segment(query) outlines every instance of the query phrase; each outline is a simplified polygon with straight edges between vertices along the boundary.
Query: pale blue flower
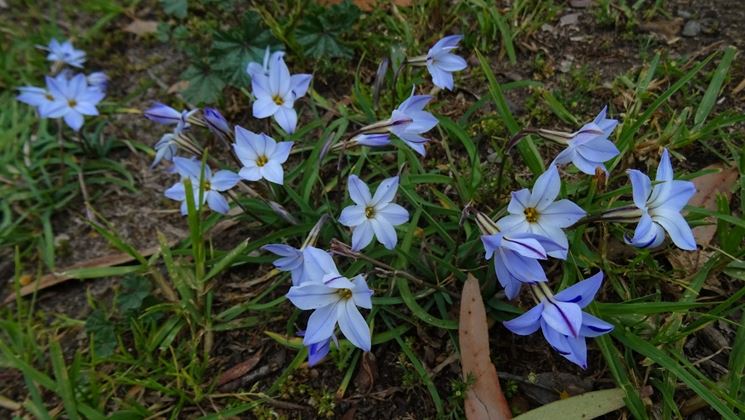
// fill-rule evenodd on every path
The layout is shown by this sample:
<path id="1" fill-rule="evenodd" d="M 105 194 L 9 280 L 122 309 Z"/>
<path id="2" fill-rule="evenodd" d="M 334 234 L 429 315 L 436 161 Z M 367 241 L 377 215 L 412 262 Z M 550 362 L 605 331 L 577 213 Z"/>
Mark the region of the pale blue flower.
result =
<path id="1" fill-rule="evenodd" d="M 219 137 L 226 139 L 231 137 L 233 132 L 230 127 L 228 122 L 224 117 L 217 109 L 209 107 L 205 107 L 202 112 L 206 125 L 211 132 Z"/>
<path id="2" fill-rule="evenodd" d="M 53 38 L 50 42 L 47 48 L 49 52 L 47 59 L 48 61 L 57 62 L 61 62 L 77 68 L 82 68 L 86 58 L 86 54 L 84 51 L 75 49 L 70 41 L 68 40 L 62 43 Z"/>
<path id="3" fill-rule="evenodd" d="M 42 118 L 46 118 L 48 116 L 50 108 L 54 106 L 56 99 L 48 89 L 31 86 L 18 87 L 19 95 L 15 98 L 19 101 L 37 108 L 37 111 Z"/>
<path id="4" fill-rule="evenodd" d="M 385 146 L 390 145 L 390 138 L 388 133 L 379 133 L 375 134 L 360 134 L 352 138 L 350 142 L 371 147 L 381 147 Z"/>
<path id="5" fill-rule="evenodd" d="M 205 201 L 208 204 L 209 208 L 218 213 L 225 214 L 229 211 L 229 205 L 227 201 L 221 193 L 233 188 L 240 180 L 239 176 L 233 172 L 228 170 L 223 170 L 217 171 L 213 176 L 211 168 L 205 165 L 202 178 L 202 168 L 201 164 L 198 160 L 178 157 L 174 157 L 173 162 L 177 172 L 183 179 L 165 191 L 165 197 L 182 202 L 180 210 L 182 215 L 186 215 L 188 211 L 186 200 L 186 191 L 184 183 L 185 178 L 191 181 L 194 197 L 195 206 L 198 210 Z M 200 185 L 202 190 L 202 201 L 199 200 L 200 190 Z M 204 181 L 200 183 L 200 178 Z"/>
<path id="6" fill-rule="evenodd" d="M 166 125 L 175 125 L 174 133 L 179 133 L 190 127 L 192 125 L 187 120 L 199 109 L 189 110 L 184 110 L 180 112 L 171 107 L 159 102 L 155 102 L 153 106 L 144 112 L 144 116 L 152 121 Z"/>
<path id="7" fill-rule="evenodd" d="M 481 236 L 485 251 L 485 259 L 494 258 L 494 266 L 498 280 L 504 289 L 508 299 L 513 299 L 518 296 L 522 283 L 530 284 L 547 281 L 545 273 L 538 260 L 546 260 L 549 253 L 558 252 L 566 252 L 566 248 L 543 236 L 524 232 L 499 232 Z"/>
<path id="8" fill-rule="evenodd" d="M 102 92 L 106 92 L 107 87 L 109 79 L 107 75 L 103 72 L 94 72 L 86 75 L 86 81 L 90 87 L 98 89 Z"/>
<path id="9" fill-rule="evenodd" d="M 54 103 L 44 108 L 39 108 L 41 117 L 58 118 L 63 118 L 66 124 L 75 131 L 79 131 L 83 124 L 84 120 L 84 115 L 99 115 L 96 105 L 102 100 L 105 94 L 99 90 L 88 85 L 84 74 L 78 74 L 68 79 L 63 76 L 53 78 L 48 76 L 46 77 L 47 87 L 50 93 L 55 99 Z"/>
<path id="10" fill-rule="evenodd" d="M 265 118 L 273 116 L 282 129 L 288 133 L 294 133 L 297 123 L 297 114 L 294 108 L 294 101 L 305 95 L 309 86 L 312 76 L 307 74 L 290 75 L 282 54 L 274 53 L 269 60 L 267 74 L 256 71 L 251 73 L 253 93 L 255 97 L 253 105 L 253 116 L 257 118 Z"/>
<path id="11" fill-rule="evenodd" d="M 381 182 L 373 197 L 368 187 L 357 175 L 350 175 L 348 182 L 348 188 L 350 197 L 355 204 L 343 209 L 339 219 L 339 223 L 352 228 L 352 251 L 358 251 L 367 246 L 372 241 L 373 236 L 388 249 L 394 249 L 397 242 L 397 235 L 394 227 L 409 221 L 409 212 L 401 206 L 392 202 L 395 197 L 398 188 L 399 180 L 398 176 L 386 179 Z"/>
<path id="12" fill-rule="evenodd" d="M 333 337 L 337 323 L 344 335 L 353 345 L 365 351 L 370 351 L 371 345 L 371 334 L 370 329 L 357 306 L 371 310 L 372 306 L 371 296 L 373 292 L 368 287 L 363 276 L 359 275 L 350 280 L 338 274 L 331 273 L 324 276 L 322 281 L 309 281 L 297 286 L 292 286 L 287 294 L 288 299 L 298 308 L 304 310 L 315 310 L 309 318 L 303 342 L 306 346 L 322 342 Z M 329 271 L 336 271 L 335 267 L 321 267 Z"/>
<path id="13" fill-rule="evenodd" d="M 319 363 L 327 356 L 330 351 L 330 345 L 332 340 L 338 349 L 339 344 L 335 335 L 332 335 L 332 337 L 324 339 L 319 342 L 309 344 L 305 344 L 308 351 L 308 365 L 312 367 Z M 306 332 L 305 330 L 300 330 L 297 332 L 297 336 L 304 337 Z"/>
<path id="14" fill-rule="evenodd" d="M 510 214 L 495 222 L 501 232 L 528 232 L 543 236 L 560 245 L 563 249 L 547 252 L 551 257 L 566 259 L 567 255 L 568 241 L 566 235 L 562 229 L 570 226 L 586 215 L 585 211 L 568 199 L 556 200 L 561 188 L 561 182 L 556 166 L 551 165 L 549 169 L 537 178 L 533 190 L 523 189 L 513 192 L 507 209 Z"/>
<path id="15" fill-rule="evenodd" d="M 249 181 L 256 181 L 263 178 L 271 182 L 279 184 L 283 184 L 283 170 L 282 165 L 288 158 L 294 142 L 281 142 L 277 143 L 275 140 L 263 133 L 257 134 L 236 125 L 235 128 L 235 142 L 233 146 L 236 155 L 243 165 L 239 173 L 240 177 Z"/>
<path id="16" fill-rule="evenodd" d="M 154 168 L 161 160 L 172 161 L 179 149 L 178 139 L 176 133 L 165 133 L 155 145 L 154 148 L 156 152 L 151 168 Z"/>
<path id="17" fill-rule="evenodd" d="M 303 256 L 303 250 L 284 244 L 268 244 L 261 247 L 261 249 L 271 252 L 280 257 L 273 262 L 274 266 L 281 271 L 290 272 L 293 286 L 300 285 L 304 279 L 303 272 L 304 259 Z"/>
<path id="18" fill-rule="evenodd" d="M 284 57 L 284 51 L 279 50 L 271 53 L 270 49 L 267 45 L 264 55 L 262 64 L 255 62 L 248 62 L 246 70 L 247 74 L 252 78 L 257 74 L 268 76 L 269 74 L 269 66 L 270 62 L 274 62 Z"/>
<path id="19" fill-rule="evenodd" d="M 390 119 L 389 118 L 390 126 L 389 130 L 422 156 L 426 153 L 424 146 L 429 140 L 420 135 L 426 133 L 437 125 L 438 121 L 432 114 L 423 110 L 423 109 L 433 97 L 426 95 L 412 95 L 409 97 L 394 110 Z"/>
<path id="20" fill-rule="evenodd" d="M 443 38 L 436 43 L 429 51 L 426 57 L 426 65 L 428 70 L 432 77 L 433 84 L 444 89 L 452 90 L 454 85 L 452 72 L 464 70 L 467 66 L 466 61 L 461 57 L 452 53 L 453 50 L 457 48 L 459 43 L 463 37 L 462 35 L 451 35 Z"/>
<path id="21" fill-rule="evenodd" d="M 308 365 L 312 367 L 317 364 L 327 356 L 330 351 L 330 344 L 332 339 L 336 340 L 334 335 L 332 338 L 328 338 L 312 344 L 307 345 L 308 351 Z"/>
<path id="22" fill-rule="evenodd" d="M 653 248 L 661 245 L 665 237 L 665 230 L 669 234 L 674 244 L 684 250 L 697 250 L 696 242 L 691 229 L 682 215 L 681 211 L 696 192 L 696 187 L 691 181 L 673 180 L 673 170 L 667 149 L 664 149 L 656 174 L 656 183 L 653 188 L 648 176 L 637 170 L 627 170 L 632 186 L 634 204 L 641 210 L 642 214 L 632 239 L 626 238 L 627 243 L 640 248 Z"/>
<path id="23" fill-rule="evenodd" d="M 603 272 L 601 271 L 591 277 L 563 290 L 554 296 L 547 287 L 533 286 L 534 295 L 540 303 L 520 316 L 504 323 L 506 327 L 514 333 L 520 335 L 530 335 L 540 328 L 545 338 L 552 347 L 564 357 L 583 368 L 587 368 L 587 358 L 586 337 L 596 337 L 612 331 L 612 325 L 588 313 L 581 310 L 593 300 L 602 283 Z"/>
<path id="24" fill-rule="evenodd" d="M 562 139 L 557 138 L 550 135 L 548 137 L 566 144 L 567 148 L 558 154 L 552 164 L 565 164 L 572 162 L 581 172 L 591 175 L 595 175 L 596 168 L 601 168 L 607 175 L 607 170 L 604 163 L 619 154 L 619 149 L 608 139 L 619 121 L 606 118 L 607 107 L 604 107 L 593 122 L 586 124 L 578 131 Z M 557 134 L 546 130 L 545 132 L 551 134 Z"/>

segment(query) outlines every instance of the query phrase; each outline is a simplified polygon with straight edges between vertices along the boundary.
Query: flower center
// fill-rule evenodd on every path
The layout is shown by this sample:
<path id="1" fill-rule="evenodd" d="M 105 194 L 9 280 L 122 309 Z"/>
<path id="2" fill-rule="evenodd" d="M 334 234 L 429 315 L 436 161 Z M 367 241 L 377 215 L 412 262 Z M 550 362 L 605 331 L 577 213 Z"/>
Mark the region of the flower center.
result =
<path id="1" fill-rule="evenodd" d="M 538 221 L 539 215 L 537 209 L 532 207 L 529 207 L 524 209 L 524 214 L 526 218 L 526 220 L 530 223 L 535 223 Z"/>
<path id="2" fill-rule="evenodd" d="M 47 93 L 46 92 L 45 97 L 48 101 L 53 101 L 54 99 L 54 98 L 51 94 Z"/>
<path id="3" fill-rule="evenodd" d="M 259 155 L 256 160 L 256 164 L 258 167 L 262 167 L 266 165 L 268 163 L 268 159 L 266 155 Z"/>
<path id="4" fill-rule="evenodd" d="M 367 206 L 365 209 L 365 216 L 369 219 L 374 217 L 376 212 L 375 213 L 375 208 L 372 206 Z"/>
<path id="5" fill-rule="evenodd" d="M 75 99 L 72 99 L 68 100 L 68 105 L 71 107 L 75 107 L 77 105 L 77 101 Z"/>
<path id="6" fill-rule="evenodd" d="M 353 294 L 351 290 L 346 288 L 340 288 L 342 289 L 338 289 L 336 293 L 343 299 L 346 300 L 351 298 Z"/>
<path id="7" fill-rule="evenodd" d="M 210 191 L 211 189 L 211 183 L 208 181 L 203 181 L 202 185 L 203 189 L 203 191 Z"/>
<path id="8" fill-rule="evenodd" d="M 272 99 L 273 99 L 274 103 L 280 106 L 284 104 L 284 100 L 281 96 L 277 95 L 274 95 Z"/>

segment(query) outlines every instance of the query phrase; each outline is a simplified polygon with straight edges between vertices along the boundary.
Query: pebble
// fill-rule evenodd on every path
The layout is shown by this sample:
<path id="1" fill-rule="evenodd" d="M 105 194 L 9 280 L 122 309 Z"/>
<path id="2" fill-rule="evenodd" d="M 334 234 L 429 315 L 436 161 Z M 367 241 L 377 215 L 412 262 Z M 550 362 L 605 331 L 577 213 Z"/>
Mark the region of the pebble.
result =
<path id="1" fill-rule="evenodd" d="M 693 20 L 689 20 L 685 25 L 681 34 L 686 37 L 696 37 L 701 31 L 701 24 L 697 21 Z"/>

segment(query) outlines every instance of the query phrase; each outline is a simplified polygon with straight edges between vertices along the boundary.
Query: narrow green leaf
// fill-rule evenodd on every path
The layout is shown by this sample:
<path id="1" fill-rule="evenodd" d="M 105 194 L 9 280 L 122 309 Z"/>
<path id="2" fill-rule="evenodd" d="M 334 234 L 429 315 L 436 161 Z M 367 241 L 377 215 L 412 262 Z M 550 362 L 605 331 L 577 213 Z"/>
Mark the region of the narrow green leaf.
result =
<path id="1" fill-rule="evenodd" d="M 637 336 L 621 328 L 616 328 L 611 334 L 628 347 L 648 358 L 666 369 L 689 387 L 694 392 L 725 418 L 737 418 L 736 414 L 720 399 L 707 387 L 695 378 L 693 374 L 680 365 L 663 351 Z"/>
<path id="2" fill-rule="evenodd" d="M 240 255 L 244 252 L 248 244 L 249 239 L 246 239 L 237 246 L 227 254 L 219 261 L 217 262 L 207 274 L 204 279 L 205 282 L 223 271 Z"/>
<path id="3" fill-rule="evenodd" d="M 695 128 L 699 128 L 703 124 L 715 105 L 720 90 L 724 82 L 737 49 L 733 46 L 728 46 L 725 51 L 720 63 L 713 75 L 709 85 L 696 112 L 694 119 L 694 124 Z"/>
<path id="4" fill-rule="evenodd" d="M 624 362 L 622 356 L 613 344 L 611 339 L 607 335 L 603 335 L 596 338 L 595 340 L 605 359 L 609 369 L 617 384 L 624 391 L 626 404 L 629 410 L 635 418 L 643 420 L 649 418 L 644 403 L 641 399 L 638 389 L 631 382 L 628 375 L 628 368 Z"/>
<path id="5" fill-rule="evenodd" d="M 476 54 L 479 60 L 482 70 L 488 81 L 488 89 L 497 109 L 498 113 L 507 127 L 510 138 L 515 135 L 520 131 L 520 127 L 511 112 L 509 106 L 500 86 L 486 58 L 477 50 Z M 545 168 L 541 156 L 532 140 L 527 137 L 518 143 L 517 147 L 526 164 L 535 175 L 543 173 Z"/>
<path id="6" fill-rule="evenodd" d="M 68 419 L 74 420 L 79 419 L 76 398 L 75 400 L 74 388 L 70 380 L 69 375 L 64 360 L 61 347 L 58 340 L 51 340 L 49 350 L 53 369 L 57 384 L 57 392 L 62 399 Z"/>
<path id="7" fill-rule="evenodd" d="M 440 328 L 454 330 L 458 328 L 458 323 L 454 320 L 447 320 L 435 317 L 422 308 L 416 301 L 408 285 L 408 280 L 401 278 L 396 278 L 396 284 L 402 299 L 406 305 L 416 317 L 429 324 Z"/>
<path id="8" fill-rule="evenodd" d="M 516 420 L 541 420 L 549 418 L 566 419 L 590 419 L 602 416 L 619 409 L 625 406 L 624 400 L 625 392 L 619 388 L 590 392 L 553 402 L 527 412 L 514 418 Z"/>

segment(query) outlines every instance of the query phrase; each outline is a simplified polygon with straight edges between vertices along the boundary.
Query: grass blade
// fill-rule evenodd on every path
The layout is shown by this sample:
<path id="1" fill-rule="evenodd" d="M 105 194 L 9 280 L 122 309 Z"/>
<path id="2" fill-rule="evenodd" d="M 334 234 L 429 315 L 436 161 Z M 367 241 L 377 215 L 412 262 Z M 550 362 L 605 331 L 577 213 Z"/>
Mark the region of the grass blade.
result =
<path id="1" fill-rule="evenodd" d="M 727 75 L 736 51 L 735 47 L 729 45 L 725 51 L 721 61 L 715 72 L 698 108 L 694 117 L 694 128 L 697 129 L 701 127 L 712 110 L 716 102 L 719 93 Z"/>
<path id="2" fill-rule="evenodd" d="M 489 91 L 499 114 L 508 129 L 509 138 L 515 135 L 520 131 L 520 127 L 511 112 L 509 106 L 501 88 L 486 58 L 477 50 L 476 54 L 478 58 L 483 72 L 487 79 Z M 525 138 L 517 144 L 517 148 L 526 164 L 536 176 L 544 172 L 543 160 L 540 155 L 535 145 L 530 138 Z"/>
<path id="3" fill-rule="evenodd" d="M 72 420 L 79 420 L 77 405 L 75 398 L 74 389 L 69 376 L 59 342 L 55 340 L 51 340 L 50 345 L 50 357 L 54 373 L 57 383 L 57 392 L 62 399 L 68 418 Z"/>

